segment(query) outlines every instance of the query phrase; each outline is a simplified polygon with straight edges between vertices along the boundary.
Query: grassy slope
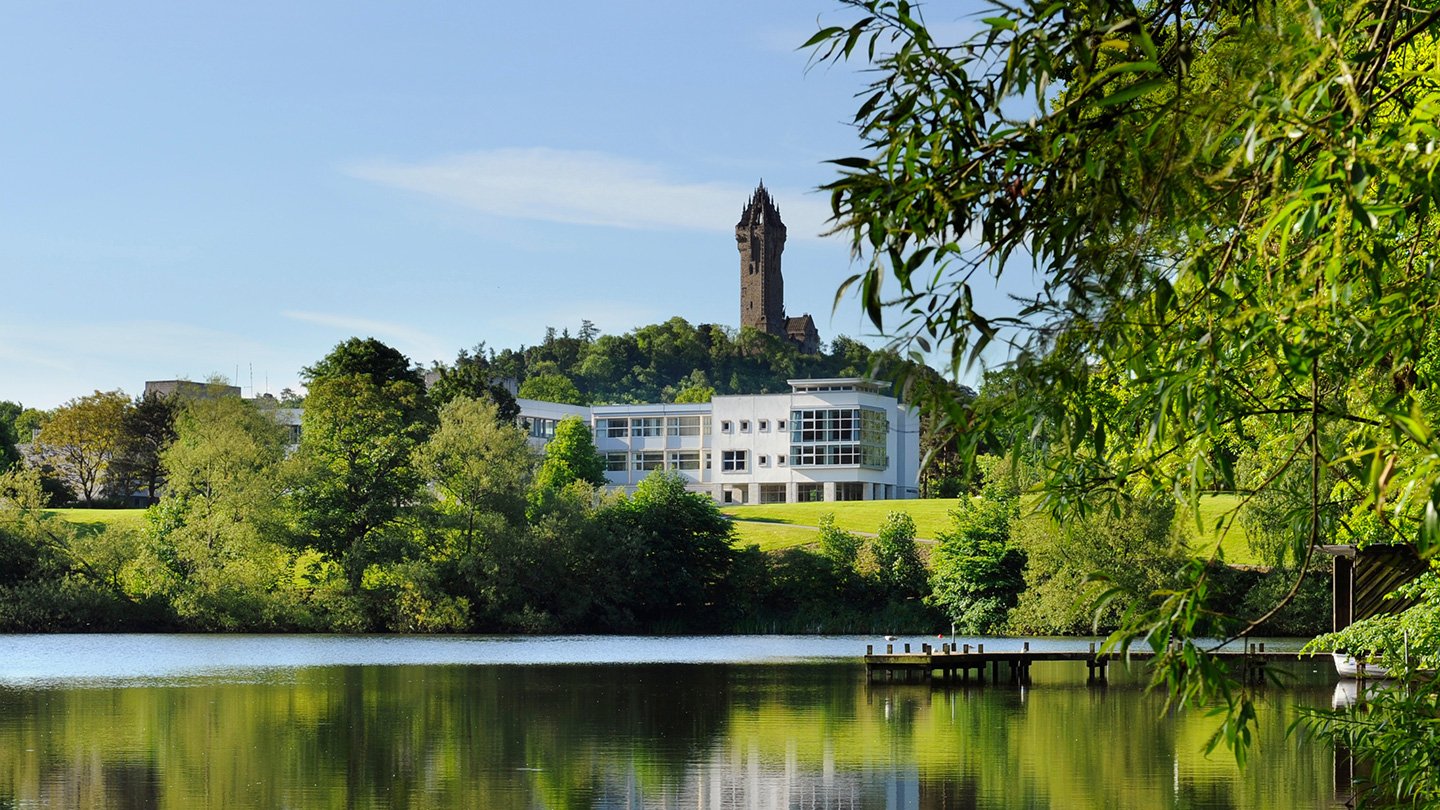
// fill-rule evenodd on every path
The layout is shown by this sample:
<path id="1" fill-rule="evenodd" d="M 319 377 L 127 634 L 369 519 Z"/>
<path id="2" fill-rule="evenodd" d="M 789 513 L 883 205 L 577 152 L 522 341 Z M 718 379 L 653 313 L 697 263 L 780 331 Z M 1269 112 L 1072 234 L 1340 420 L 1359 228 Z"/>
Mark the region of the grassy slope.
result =
<path id="1" fill-rule="evenodd" d="M 955 507 L 956 501 L 952 499 L 927 499 L 919 500 L 857 501 L 735 506 L 723 508 L 724 512 L 741 521 L 755 521 L 764 524 L 786 524 L 815 527 L 826 513 L 833 514 L 838 527 L 849 531 L 875 533 L 885 517 L 891 510 L 908 512 L 915 522 L 918 537 L 931 539 L 950 525 L 949 511 Z M 736 524 L 743 531 L 749 531 L 751 527 L 745 524 Z"/>
<path id="2" fill-rule="evenodd" d="M 927 499 L 733 506 L 724 507 L 722 511 L 736 519 L 738 545 L 758 544 L 764 552 L 815 543 L 816 539 L 814 528 L 825 513 L 834 514 L 836 525 L 849 531 L 875 533 L 889 511 L 907 511 L 916 523 L 918 537 L 933 539 L 950 527 L 949 511 L 956 505 L 956 500 Z M 1222 534 L 1216 530 L 1217 521 L 1233 511 L 1239 502 L 1234 495 L 1213 495 L 1202 498 L 1199 511 L 1201 523 L 1197 528 L 1194 513 L 1182 513 L 1176 517 L 1189 530 L 1195 554 L 1207 557 Z M 1249 550 L 1245 530 L 1236 522 L 1222 538 L 1226 561 L 1232 564 L 1255 564 L 1259 562 Z"/>
<path id="3" fill-rule="evenodd" d="M 738 545 L 758 544 L 763 552 L 816 543 L 814 527 L 825 513 L 833 513 L 838 527 L 856 532 L 875 533 L 889 511 L 907 511 L 916 522 L 918 538 L 933 539 L 950 526 L 949 512 L 956 504 L 955 500 L 928 499 L 737 506 L 726 507 L 722 510 L 736 519 Z M 1200 526 L 1196 526 L 1194 514 L 1184 512 L 1177 517 L 1190 532 L 1195 554 L 1208 556 L 1221 533 L 1216 530 L 1217 522 L 1237 507 L 1238 497 L 1231 495 L 1216 495 L 1203 498 L 1200 505 Z M 101 532 L 112 526 L 135 529 L 144 528 L 145 509 L 56 509 L 51 512 L 74 524 Z M 1245 529 L 1236 522 L 1222 538 L 1226 561 L 1233 564 L 1259 564 L 1248 548 Z"/>
<path id="4" fill-rule="evenodd" d="M 112 527 L 139 530 L 145 526 L 146 509 L 97 509 L 71 508 L 47 510 L 49 514 L 54 514 L 75 525 L 97 532 L 102 532 Z"/>

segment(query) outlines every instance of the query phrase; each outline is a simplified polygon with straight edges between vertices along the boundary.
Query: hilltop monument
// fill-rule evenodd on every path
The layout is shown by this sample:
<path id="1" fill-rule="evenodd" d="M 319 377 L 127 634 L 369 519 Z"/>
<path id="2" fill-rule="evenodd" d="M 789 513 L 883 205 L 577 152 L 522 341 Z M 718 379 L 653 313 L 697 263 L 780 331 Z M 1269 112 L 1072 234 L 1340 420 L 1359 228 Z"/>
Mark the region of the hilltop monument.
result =
<path id="1" fill-rule="evenodd" d="M 762 181 L 752 195 L 735 228 L 737 244 L 741 259 L 741 283 L 740 287 L 741 327 L 751 327 L 793 342 L 805 353 L 818 353 L 820 340 L 813 319 L 808 313 L 798 317 L 787 317 L 784 309 L 783 278 L 781 268 L 781 258 L 786 238 L 786 230 L 778 209 Z"/>

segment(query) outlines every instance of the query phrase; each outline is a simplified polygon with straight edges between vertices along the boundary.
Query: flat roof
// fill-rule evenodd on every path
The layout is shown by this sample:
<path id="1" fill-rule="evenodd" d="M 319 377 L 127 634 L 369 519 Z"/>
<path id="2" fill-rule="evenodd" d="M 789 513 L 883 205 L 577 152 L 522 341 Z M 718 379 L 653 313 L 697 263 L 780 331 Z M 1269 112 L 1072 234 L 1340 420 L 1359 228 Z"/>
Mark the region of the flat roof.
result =
<path id="1" fill-rule="evenodd" d="M 616 404 L 592 406 L 591 410 L 597 416 L 612 414 L 634 414 L 640 412 L 669 413 L 676 413 L 680 414 L 693 413 L 704 414 L 709 412 L 711 408 L 711 403 L 639 403 L 635 404 Z"/>
<path id="2" fill-rule="evenodd" d="M 877 392 L 890 387 L 891 383 L 884 381 L 879 381 L 863 377 L 844 377 L 840 378 L 815 378 L 791 379 L 786 381 L 795 390 L 811 390 L 819 388 L 851 387 L 857 390 L 865 390 Z"/>

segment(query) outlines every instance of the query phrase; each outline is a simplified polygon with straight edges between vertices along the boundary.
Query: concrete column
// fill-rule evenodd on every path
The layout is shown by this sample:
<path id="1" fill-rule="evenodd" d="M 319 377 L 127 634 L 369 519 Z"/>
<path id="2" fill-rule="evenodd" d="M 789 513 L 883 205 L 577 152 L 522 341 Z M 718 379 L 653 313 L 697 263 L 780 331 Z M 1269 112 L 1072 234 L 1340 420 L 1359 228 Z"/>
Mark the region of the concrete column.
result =
<path id="1" fill-rule="evenodd" d="M 752 482 L 747 485 L 746 490 L 747 491 L 746 500 L 746 504 L 758 504 L 761 502 L 760 495 L 760 484 Z"/>
<path id="2" fill-rule="evenodd" d="M 826 502 L 834 502 L 836 499 L 835 482 L 823 482 L 823 500 Z"/>
<path id="3" fill-rule="evenodd" d="M 798 502 L 798 485 L 792 480 L 786 484 L 786 503 L 794 503 Z"/>

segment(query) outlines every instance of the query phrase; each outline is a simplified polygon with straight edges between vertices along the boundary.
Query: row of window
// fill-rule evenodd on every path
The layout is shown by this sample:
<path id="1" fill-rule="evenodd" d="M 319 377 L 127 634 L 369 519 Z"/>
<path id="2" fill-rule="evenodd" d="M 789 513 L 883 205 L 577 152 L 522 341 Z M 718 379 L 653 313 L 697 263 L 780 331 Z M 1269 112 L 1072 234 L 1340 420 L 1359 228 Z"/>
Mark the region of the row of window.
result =
<path id="1" fill-rule="evenodd" d="M 808 445 L 793 446 L 791 455 L 779 454 L 773 456 L 774 465 L 781 468 L 790 462 L 793 466 L 861 466 L 883 468 L 887 466 L 884 448 L 877 449 L 859 445 Z M 662 469 L 694 471 L 711 468 L 711 452 L 681 450 L 677 451 L 642 451 L 630 452 L 618 451 L 605 453 L 606 471 L 611 472 L 637 471 L 646 472 Z M 750 454 L 748 450 L 721 450 L 721 472 L 747 472 L 750 468 Z M 767 468 L 771 466 L 772 457 L 766 454 L 756 454 L 755 461 L 758 468 Z"/>
<path id="2" fill-rule="evenodd" d="M 770 420 L 766 419 L 754 420 L 759 433 L 770 433 Z M 734 433 L 736 422 L 729 420 L 721 420 L 721 432 L 727 434 Z M 751 420 L 743 419 L 738 421 L 739 433 L 751 433 Z M 783 432 L 786 428 L 786 420 L 776 420 L 776 430 Z"/>
<path id="3" fill-rule="evenodd" d="M 788 494 L 787 483 L 760 483 L 759 488 L 759 504 L 773 504 L 786 503 Z M 834 487 L 834 501 L 856 501 L 864 499 L 866 483 L 862 482 L 835 482 Z M 796 502 L 819 502 L 824 500 L 824 483 L 801 482 L 796 485 Z"/>
<path id="4" fill-rule="evenodd" d="M 646 472 L 662 469 L 693 471 L 702 469 L 711 469 L 712 453 L 689 450 L 673 451 L 639 451 L 631 452 L 617 451 L 604 453 L 606 472 L 624 472 L 628 471 Z M 721 454 L 721 471 L 726 472 L 744 472 L 749 470 L 749 450 L 723 450 Z M 761 454 L 756 456 L 757 467 L 770 467 L 772 456 Z M 785 466 L 788 456 L 781 454 L 773 457 L 776 466 Z"/>
<path id="5" fill-rule="evenodd" d="M 791 450 L 793 466 L 819 466 L 856 465 L 881 469 L 888 466 L 888 458 L 885 447 L 862 444 L 822 444 L 818 445 L 792 445 Z"/>
<path id="6" fill-rule="evenodd" d="M 859 466 L 882 469 L 888 466 L 887 450 L 888 416 L 882 411 L 866 408 L 839 408 L 835 409 L 800 409 L 792 411 L 791 426 L 791 455 L 794 466 Z"/>
<path id="7" fill-rule="evenodd" d="M 678 436 L 699 436 L 710 432 L 711 418 L 707 415 L 688 415 L 684 416 L 630 417 L 632 418 L 616 417 L 600 419 L 597 423 L 596 435 L 609 438 Z"/>
<path id="8" fill-rule="evenodd" d="M 791 426 L 791 441 L 796 443 L 807 442 L 855 442 L 884 444 L 888 427 L 888 417 L 883 411 L 866 408 L 840 408 L 836 409 L 804 409 L 792 411 Z"/>
<path id="9" fill-rule="evenodd" d="M 687 470 L 692 471 L 701 469 L 701 453 L 697 451 L 642 451 L 633 453 L 621 452 L 609 452 L 605 454 L 606 468 L 607 472 L 623 472 L 629 470 L 646 472 L 661 469 Z M 705 467 L 709 468 L 710 453 L 705 453 L 704 457 Z"/>

